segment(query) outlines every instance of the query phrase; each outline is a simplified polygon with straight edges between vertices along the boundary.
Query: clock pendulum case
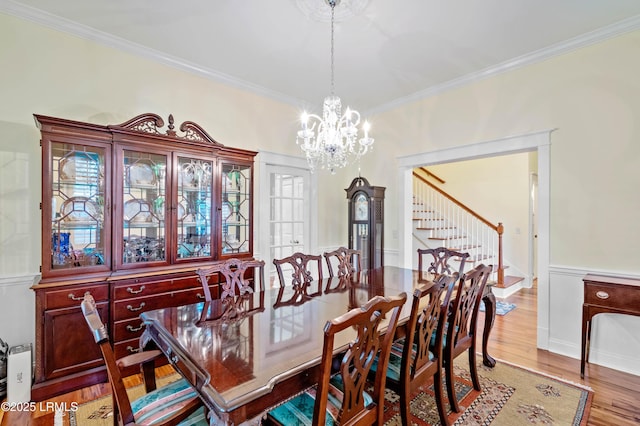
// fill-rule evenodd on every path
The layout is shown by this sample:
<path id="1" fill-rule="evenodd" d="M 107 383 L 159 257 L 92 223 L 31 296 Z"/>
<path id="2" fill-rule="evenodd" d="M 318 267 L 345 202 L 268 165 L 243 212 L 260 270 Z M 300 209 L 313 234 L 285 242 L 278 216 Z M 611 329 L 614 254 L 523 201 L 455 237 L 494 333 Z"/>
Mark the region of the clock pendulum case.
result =
<path id="1" fill-rule="evenodd" d="M 360 250 L 362 254 L 362 264 L 364 269 L 371 269 L 383 266 L 384 228 L 384 199 L 385 187 L 371 186 L 366 178 L 358 176 L 352 182 L 346 190 L 348 202 L 348 212 L 349 248 Z"/>

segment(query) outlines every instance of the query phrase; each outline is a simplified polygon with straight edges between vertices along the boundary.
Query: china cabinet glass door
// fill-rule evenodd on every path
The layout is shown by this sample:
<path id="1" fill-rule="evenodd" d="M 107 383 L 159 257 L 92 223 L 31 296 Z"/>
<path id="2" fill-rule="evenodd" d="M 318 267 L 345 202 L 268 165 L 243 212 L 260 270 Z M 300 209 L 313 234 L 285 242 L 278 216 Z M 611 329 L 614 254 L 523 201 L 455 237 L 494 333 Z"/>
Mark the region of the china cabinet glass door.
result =
<path id="1" fill-rule="evenodd" d="M 252 172 L 251 165 L 235 164 L 223 162 L 221 173 L 221 208 L 222 247 L 221 249 L 222 255 L 231 255 L 249 253 L 251 249 L 250 244 L 251 228 L 251 206 Z"/>
<path id="2" fill-rule="evenodd" d="M 106 192 L 105 181 L 106 148 L 101 147 L 67 143 L 52 142 L 50 159 L 51 183 L 51 197 L 50 214 L 51 234 L 50 247 L 51 257 L 50 270 L 93 267 L 100 269 L 108 268 L 109 257 L 107 252 L 108 242 L 108 233 L 105 229 L 105 196 Z"/>
<path id="3" fill-rule="evenodd" d="M 178 260 L 185 259 L 207 258 L 211 257 L 212 243 L 212 200 L 213 162 L 205 160 L 183 157 L 178 157 L 177 208 L 176 207 L 177 239 L 175 248 Z"/>
<path id="4" fill-rule="evenodd" d="M 167 156 L 163 155 L 123 150 L 123 165 L 122 240 L 122 263 L 126 265 L 156 262 L 163 262 L 167 260 L 166 234 L 167 204 L 166 182 L 167 170 Z"/>

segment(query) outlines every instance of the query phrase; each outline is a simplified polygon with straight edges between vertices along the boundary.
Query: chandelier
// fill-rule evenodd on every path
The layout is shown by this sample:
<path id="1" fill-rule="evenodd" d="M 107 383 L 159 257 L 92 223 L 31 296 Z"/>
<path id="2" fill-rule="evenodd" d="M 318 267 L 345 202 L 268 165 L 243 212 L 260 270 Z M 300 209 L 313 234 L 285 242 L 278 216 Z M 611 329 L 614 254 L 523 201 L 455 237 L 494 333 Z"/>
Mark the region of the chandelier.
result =
<path id="1" fill-rule="evenodd" d="M 364 134 L 362 138 L 358 139 L 360 116 L 358 112 L 347 107 L 346 111 L 342 115 L 342 106 L 340 98 L 334 94 L 334 13 L 335 6 L 339 4 L 341 0 L 325 0 L 331 8 L 331 95 L 324 99 L 322 118 L 315 114 L 301 113 L 301 129 L 297 133 L 296 144 L 300 146 L 306 157 L 312 173 L 316 168 L 327 169 L 334 175 L 336 169 L 344 167 L 352 161 L 357 161 L 370 149 L 374 141 L 368 134 L 370 127 L 369 123 L 365 121 L 362 127 Z"/>

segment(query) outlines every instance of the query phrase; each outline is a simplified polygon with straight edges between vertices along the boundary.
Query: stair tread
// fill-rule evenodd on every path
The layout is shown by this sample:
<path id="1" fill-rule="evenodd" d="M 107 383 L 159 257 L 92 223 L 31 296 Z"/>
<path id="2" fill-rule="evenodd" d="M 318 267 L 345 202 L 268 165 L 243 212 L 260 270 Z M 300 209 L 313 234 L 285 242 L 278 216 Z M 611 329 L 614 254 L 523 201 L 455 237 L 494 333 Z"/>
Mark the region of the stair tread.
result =
<path id="1" fill-rule="evenodd" d="M 485 254 L 477 254 L 479 255 L 474 255 L 467 258 L 467 262 L 476 262 L 485 260 L 493 258 L 493 256 Z"/>
<path id="2" fill-rule="evenodd" d="M 461 245 L 463 246 L 455 247 L 449 247 L 449 250 L 458 251 L 458 252 L 462 252 L 465 250 L 477 248 L 482 247 L 479 245 Z"/>
<path id="3" fill-rule="evenodd" d="M 455 227 L 416 227 L 417 230 L 445 230 L 456 229 Z"/>
<path id="4" fill-rule="evenodd" d="M 505 276 L 504 279 L 504 284 L 496 284 L 495 287 L 500 288 L 507 288 L 516 284 L 520 282 L 524 281 L 525 277 L 511 276 Z"/>

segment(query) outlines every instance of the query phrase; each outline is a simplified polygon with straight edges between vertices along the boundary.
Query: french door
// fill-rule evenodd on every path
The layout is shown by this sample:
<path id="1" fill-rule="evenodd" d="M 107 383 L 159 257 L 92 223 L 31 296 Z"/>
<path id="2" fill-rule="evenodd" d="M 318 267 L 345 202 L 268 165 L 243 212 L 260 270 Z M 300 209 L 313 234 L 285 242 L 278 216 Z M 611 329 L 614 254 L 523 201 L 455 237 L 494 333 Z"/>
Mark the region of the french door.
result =
<path id="1" fill-rule="evenodd" d="M 276 277 L 275 267 L 272 259 L 279 259 L 297 252 L 316 254 L 316 237 L 313 224 L 317 221 L 315 207 L 317 205 L 316 196 L 315 180 L 306 166 L 305 160 L 300 168 L 287 156 L 280 157 L 276 155 L 277 159 L 272 158 L 261 167 L 261 214 L 260 219 L 261 256 L 267 265 L 271 277 Z M 293 166 L 283 164 L 294 164 Z"/>

